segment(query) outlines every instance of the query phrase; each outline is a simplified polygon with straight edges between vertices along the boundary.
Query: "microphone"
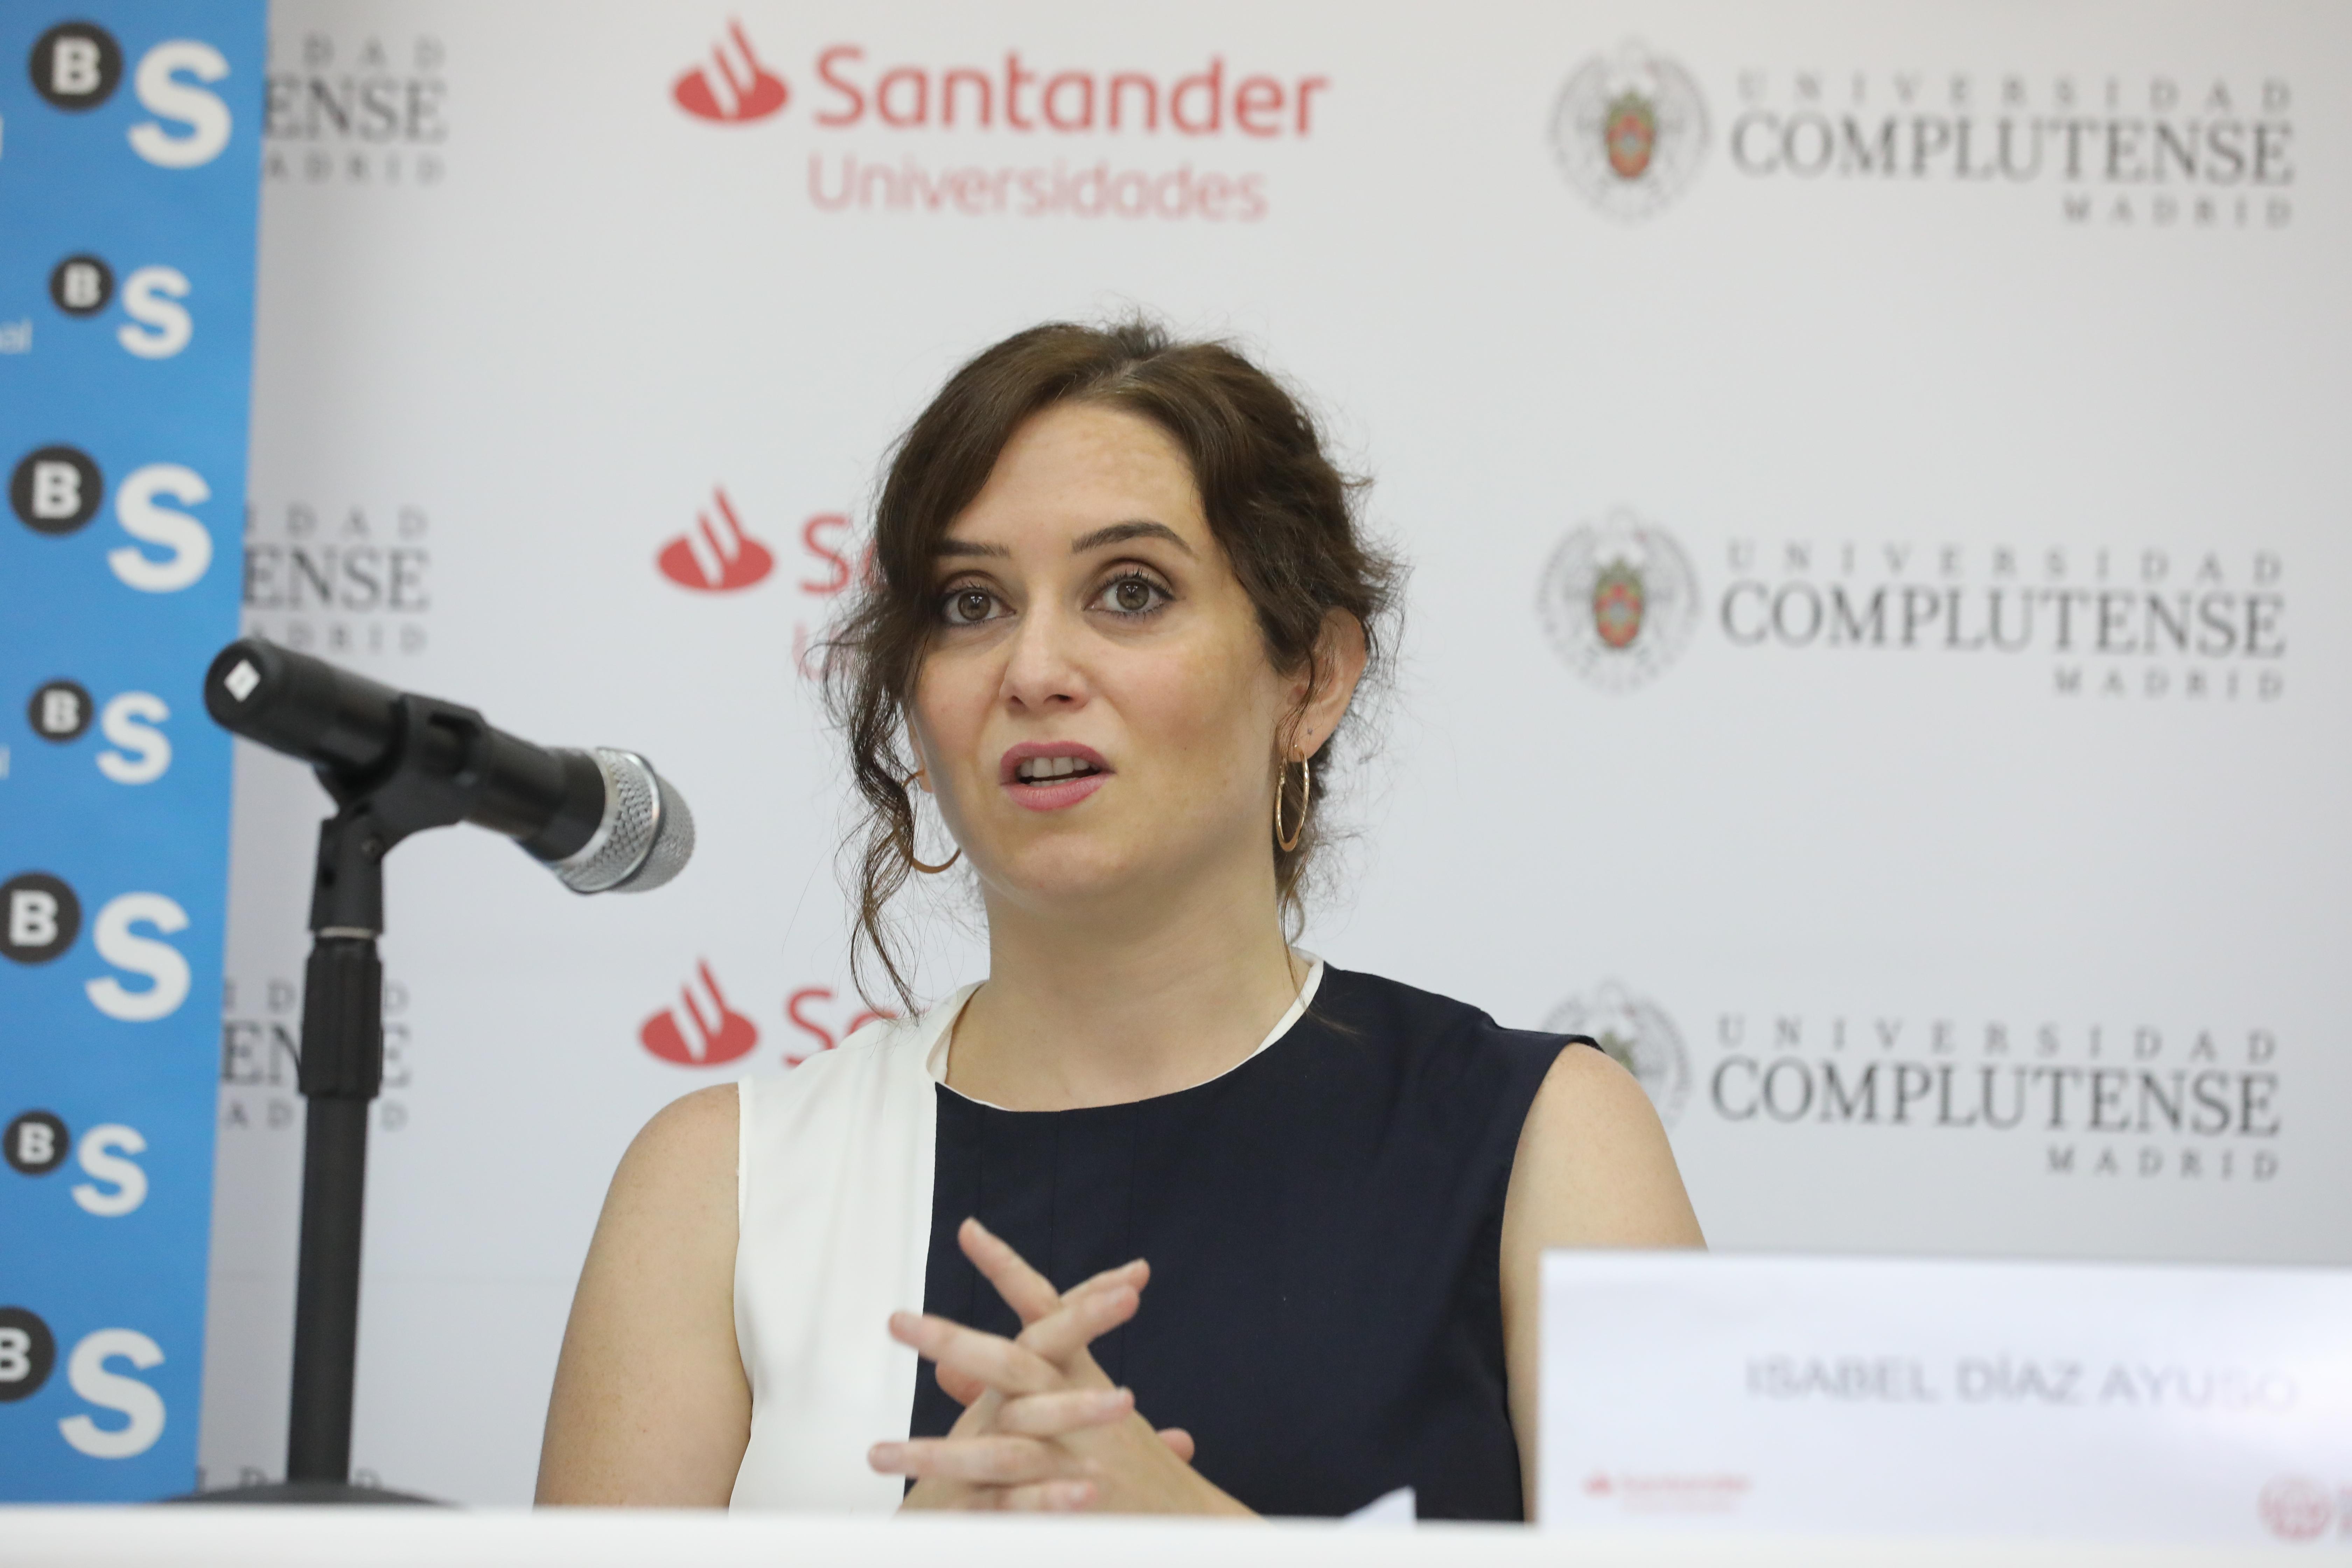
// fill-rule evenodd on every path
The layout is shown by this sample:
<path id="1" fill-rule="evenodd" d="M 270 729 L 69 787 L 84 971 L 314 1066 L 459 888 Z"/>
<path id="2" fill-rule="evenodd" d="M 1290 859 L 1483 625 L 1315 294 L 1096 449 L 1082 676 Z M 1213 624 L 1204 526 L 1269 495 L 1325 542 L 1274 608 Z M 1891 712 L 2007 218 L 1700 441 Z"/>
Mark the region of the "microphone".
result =
<path id="1" fill-rule="evenodd" d="M 684 868 L 694 847 L 694 823 L 684 799 L 640 754 L 612 749 L 541 748 L 491 727 L 473 710 L 407 693 L 257 637 L 232 642 L 215 658 L 203 682 L 206 710 L 225 729 L 310 763 L 338 801 L 361 794 L 403 767 L 422 771 L 452 801 L 456 816 L 510 837 L 577 893 L 646 891 L 666 884 Z"/>

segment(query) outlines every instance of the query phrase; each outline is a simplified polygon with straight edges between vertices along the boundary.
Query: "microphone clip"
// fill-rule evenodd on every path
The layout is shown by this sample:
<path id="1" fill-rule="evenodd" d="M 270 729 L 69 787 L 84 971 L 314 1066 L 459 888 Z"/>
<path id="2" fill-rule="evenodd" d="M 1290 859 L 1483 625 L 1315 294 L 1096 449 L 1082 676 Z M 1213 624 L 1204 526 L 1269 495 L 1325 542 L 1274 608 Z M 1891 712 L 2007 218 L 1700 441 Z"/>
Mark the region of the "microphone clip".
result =
<path id="1" fill-rule="evenodd" d="M 416 832 L 460 824 L 474 811 L 484 779 L 491 729 L 478 710 L 427 697 L 405 693 L 398 699 L 399 737 L 378 765 L 360 774 L 323 765 L 313 771 L 340 810 L 320 824 L 310 923 L 311 933 L 376 936 L 383 931 L 383 858 L 395 845 Z"/>

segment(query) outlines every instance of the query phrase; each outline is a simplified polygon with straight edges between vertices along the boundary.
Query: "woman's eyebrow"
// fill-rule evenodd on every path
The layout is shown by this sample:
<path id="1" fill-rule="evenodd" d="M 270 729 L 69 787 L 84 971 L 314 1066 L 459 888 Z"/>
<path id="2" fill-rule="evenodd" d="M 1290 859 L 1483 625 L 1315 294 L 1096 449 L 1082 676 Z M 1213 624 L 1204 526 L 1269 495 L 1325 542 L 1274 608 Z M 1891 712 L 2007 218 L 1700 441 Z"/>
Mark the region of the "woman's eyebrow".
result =
<path id="1" fill-rule="evenodd" d="M 950 538 L 940 541 L 933 552 L 938 556 L 1008 558 L 1012 553 L 1008 546 L 999 543 L 988 543 Z"/>
<path id="2" fill-rule="evenodd" d="M 1139 520 L 1116 523 L 1080 536 L 1072 542 L 1070 552 L 1074 554 L 1139 538 L 1155 538 L 1171 543 L 1190 556 L 1194 553 L 1190 545 L 1173 530 L 1164 524 L 1153 521 Z"/>

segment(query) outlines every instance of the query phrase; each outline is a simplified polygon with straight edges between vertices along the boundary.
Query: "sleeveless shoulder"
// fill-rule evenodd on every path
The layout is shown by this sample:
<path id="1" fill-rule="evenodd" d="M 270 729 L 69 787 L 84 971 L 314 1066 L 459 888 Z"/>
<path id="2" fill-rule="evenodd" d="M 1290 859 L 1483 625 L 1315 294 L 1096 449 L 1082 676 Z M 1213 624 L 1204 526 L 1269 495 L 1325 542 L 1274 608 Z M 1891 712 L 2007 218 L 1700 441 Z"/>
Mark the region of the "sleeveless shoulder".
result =
<path id="1" fill-rule="evenodd" d="M 1487 1013 L 1469 1004 L 1374 973 L 1329 968 L 1332 983 L 1316 997 L 1312 1011 L 1328 1021 L 1375 1029 L 1433 1050 L 1467 1044 L 1476 1048 L 1556 1053 L 1563 1042 L 1585 1043 L 1589 1037 L 1507 1028 L 1496 1023 Z"/>
<path id="2" fill-rule="evenodd" d="M 1349 1044 L 1382 1056 L 1427 1110 L 1442 1114 L 1466 1095 L 1471 1102 L 1457 1108 L 1479 1115 L 1500 1113 L 1513 1136 L 1543 1078 L 1564 1046 L 1597 1044 L 1589 1037 L 1506 1028 L 1484 1011 L 1468 1004 L 1379 975 L 1334 969 L 1310 1011 L 1339 1056 Z"/>

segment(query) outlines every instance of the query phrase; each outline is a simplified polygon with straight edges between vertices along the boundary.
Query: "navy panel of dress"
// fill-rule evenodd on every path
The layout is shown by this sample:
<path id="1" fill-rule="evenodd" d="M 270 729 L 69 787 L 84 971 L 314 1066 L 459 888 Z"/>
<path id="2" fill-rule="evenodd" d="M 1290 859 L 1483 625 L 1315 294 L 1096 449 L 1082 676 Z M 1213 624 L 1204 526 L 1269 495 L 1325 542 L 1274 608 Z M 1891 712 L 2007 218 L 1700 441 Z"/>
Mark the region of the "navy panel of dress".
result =
<path id="1" fill-rule="evenodd" d="M 1341 1516 L 1399 1487 L 1413 1487 L 1420 1517 L 1518 1521 L 1525 1517 L 1521 1473 L 1507 1399 L 1499 1289 L 1500 1228 L 1515 1152 L 1531 1101 L 1561 1047 L 1584 1038 L 1507 1030 L 1468 1005 L 1369 974 L 1326 968 L 1310 1007 L 1285 1035 L 1227 1074 L 1187 1090 L 1125 1105 L 1044 1112 L 1005 1111 L 940 1087 L 924 1310 L 993 1333 L 1016 1335 L 1019 1321 L 957 1247 L 957 1226 L 974 1215 L 1063 1289 L 1139 1256 L 1152 1266 L 1138 1317 L 1094 1343 L 1097 1361 L 1155 1426 L 1189 1429 L 1202 1474 L 1253 1510 L 1276 1515 Z M 944 1436 L 961 1412 L 926 1366 L 916 1381 L 911 1435 Z"/>

